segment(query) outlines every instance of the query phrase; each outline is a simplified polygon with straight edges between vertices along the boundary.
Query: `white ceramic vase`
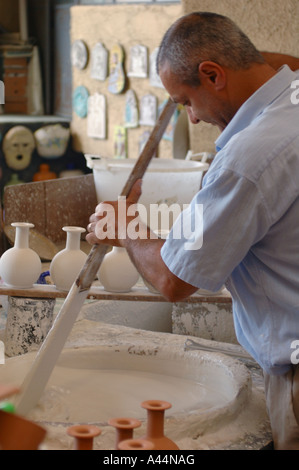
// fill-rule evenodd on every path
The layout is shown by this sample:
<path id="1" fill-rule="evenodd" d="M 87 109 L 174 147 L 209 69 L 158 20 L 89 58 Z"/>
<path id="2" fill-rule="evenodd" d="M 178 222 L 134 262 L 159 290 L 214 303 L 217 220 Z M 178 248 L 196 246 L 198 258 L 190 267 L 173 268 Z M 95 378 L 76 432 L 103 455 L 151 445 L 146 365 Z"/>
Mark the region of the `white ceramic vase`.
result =
<path id="1" fill-rule="evenodd" d="M 81 227 L 67 226 L 62 228 L 67 234 L 66 243 L 66 247 L 55 255 L 50 264 L 50 276 L 57 289 L 64 291 L 69 291 L 81 270 L 87 258 L 87 254 L 82 251 L 80 247 L 80 243 L 81 233 L 85 232 L 85 229 Z"/>
<path id="2" fill-rule="evenodd" d="M 0 276 L 6 285 L 21 289 L 27 288 L 31 288 L 38 279 L 41 273 L 42 267 L 40 258 L 36 252 L 29 247 L 29 229 L 35 226 L 34 224 L 25 222 L 17 222 L 10 224 L 17 229 L 16 230 L 14 246 L 3 253 L 0 260 Z"/>
<path id="3" fill-rule="evenodd" d="M 112 251 L 106 254 L 98 272 L 98 278 L 106 291 L 113 292 L 129 292 L 139 279 L 139 274 L 131 260 L 125 248 L 121 247 L 113 247 Z"/>

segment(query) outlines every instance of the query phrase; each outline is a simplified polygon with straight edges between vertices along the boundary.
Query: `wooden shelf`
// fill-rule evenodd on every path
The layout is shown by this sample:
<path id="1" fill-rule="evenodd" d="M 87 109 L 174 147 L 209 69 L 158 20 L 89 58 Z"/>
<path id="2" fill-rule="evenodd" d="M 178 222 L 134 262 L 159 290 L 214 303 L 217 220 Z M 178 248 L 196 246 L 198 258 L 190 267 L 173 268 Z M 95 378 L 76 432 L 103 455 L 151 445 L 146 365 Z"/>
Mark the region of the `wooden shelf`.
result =
<path id="1" fill-rule="evenodd" d="M 87 296 L 88 299 L 103 300 L 119 300 L 136 301 L 159 302 L 166 302 L 167 300 L 162 296 L 158 294 L 152 293 L 145 287 L 134 287 L 130 292 L 122 293 L 106 292 L 103 287 L 99 285 L 92 285 Z M 9 287 L 4 285 L 0 286 L 0 295 L 31 298 L 66 298 L 68 293 L 57 289 L 56 286 L 48 284 L 35 284 L 31 289 L 18 289 Z M 208 295 L 196 293 L 183 301 L 189 303 L 205 302 L 212 303 L 231 303 L 231 295 L 225 290 L 219 294 Z"/>
<path id="2" fill-rule="evenodd" d="M 52 123 L 56 124 L 57 123 L 69 123 L 71 119 L 64 118 L 60 116 L 50 115 L 39 115 L 19 114 L 0 114 L 0 124 L 4 124 L 11 123 L 15 124 L 20 123 L 24 124 L 37 123 L 49 124 Z"/>

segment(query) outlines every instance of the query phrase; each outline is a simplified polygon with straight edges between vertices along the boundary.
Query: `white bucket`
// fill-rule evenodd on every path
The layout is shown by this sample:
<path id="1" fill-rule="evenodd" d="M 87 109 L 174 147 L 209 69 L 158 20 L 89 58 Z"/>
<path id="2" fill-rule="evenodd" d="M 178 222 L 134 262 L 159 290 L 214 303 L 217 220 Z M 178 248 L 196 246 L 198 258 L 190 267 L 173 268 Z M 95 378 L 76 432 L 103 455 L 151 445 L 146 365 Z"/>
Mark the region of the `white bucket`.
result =
<path id="1" fill-rule="evenodd" d="M 139 203 L 144 205 L 149 214 L 150 210 L 150 205 L 166 205 L 169 207 L 173 205 L 188 205 L 200 188 L 203 174 L 208 169 L 209 164 L 200 162 L 175 159 L 170 159 L 154 158 L 150 163 L 143 178 L 142 189 L 142 193 Z M 136 159 L 117 159 L 102 157 L 94 155 L 85 155 L 87 166 L 93 170 L 94 180 L 98 202 L 117 200 L 136 162 Z M 151 225 L 151 228 L 155 230 L 164 227 Z"/>

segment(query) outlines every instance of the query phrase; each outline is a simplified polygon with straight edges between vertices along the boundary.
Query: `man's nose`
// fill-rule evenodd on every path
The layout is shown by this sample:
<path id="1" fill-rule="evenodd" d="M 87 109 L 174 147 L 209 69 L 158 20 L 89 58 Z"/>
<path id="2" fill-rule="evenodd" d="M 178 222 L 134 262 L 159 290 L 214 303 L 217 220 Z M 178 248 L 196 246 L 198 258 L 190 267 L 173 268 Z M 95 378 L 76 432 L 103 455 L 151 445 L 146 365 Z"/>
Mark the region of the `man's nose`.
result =
<path id="1" fill-rule="evenodd" d="M 191 107 L 186 107 L 186 110 L 190 120 L 192 124 L 196 124 L 200 122 L 200 121 L 194 114 Z"/>

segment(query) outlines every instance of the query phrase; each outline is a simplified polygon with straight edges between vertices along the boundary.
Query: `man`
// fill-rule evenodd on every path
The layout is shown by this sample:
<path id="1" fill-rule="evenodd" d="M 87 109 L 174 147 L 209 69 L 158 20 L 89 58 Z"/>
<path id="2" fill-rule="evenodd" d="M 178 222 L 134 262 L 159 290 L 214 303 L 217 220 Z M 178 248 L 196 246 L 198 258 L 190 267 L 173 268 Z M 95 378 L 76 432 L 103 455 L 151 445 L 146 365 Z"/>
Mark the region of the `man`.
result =
<path id="1" fill-rule="evenodd" d="M 299 130 L 299 74 L 292 71 L 299 68 L 299 59 L 275 54 L 259 53 L 242 31 L 228 18 L 211 13 L 196 12 L 179 19 L 167 31 L 160 46 L 157 64 L 161 79 L 172 100 L 184 105 L 192 123 L 207 122 L 217 126 L 222 131 L 216 142 L 216 155 L 204 179 L 202 188 L 174 225 L 175 229 L 186 220 L 195 220 L 198 207 L 203 207 L 203 225 L 199 222 L 191 240 L 195 249 L 186 249 L 187 238 L 170 236 L 166 241 L 151 238 L 149 229 L 143 226 L 143 236 L 136 240 L 129 239 L 104 240 L 100 222 L 103 218 L 103 206 L 99 205 L 90 219 L 88 241 L 92 243 L 105 243 L 124 246 L 141 274 L 170 301 L 181 301 L 200 288 L 216 291 L 224 284 L 232 295 L 234 320 L 238 340 L 260 364 L 265 373 L 265 389 L 275 449 L 299 449 L 299 369 L 293 349 L 299 339 Z M 137 202 L 142 187 L 138 181 L 127 200 L 128 206 Z M 105 217 L 107 224 L 115 225 L 115 212 L 118 205 L 114 202 Z M 199 241 L 203 235 L 202 247 Z"/>

